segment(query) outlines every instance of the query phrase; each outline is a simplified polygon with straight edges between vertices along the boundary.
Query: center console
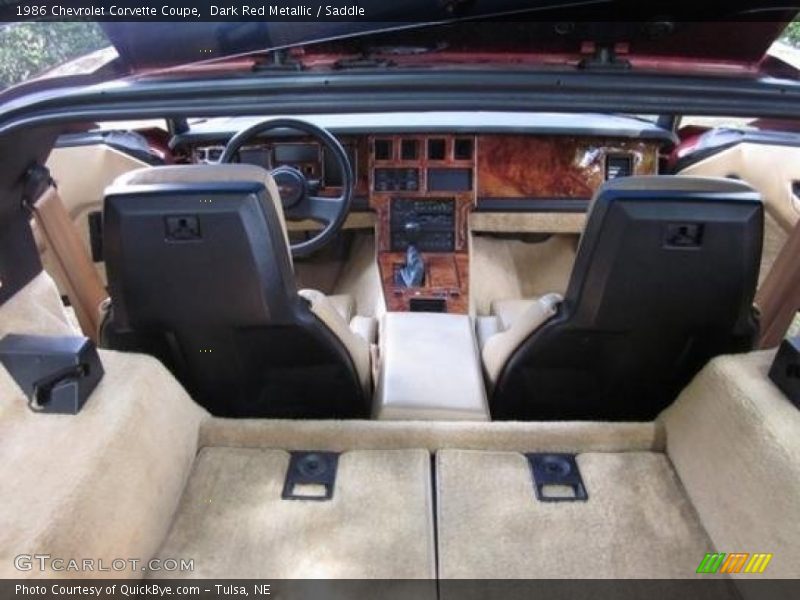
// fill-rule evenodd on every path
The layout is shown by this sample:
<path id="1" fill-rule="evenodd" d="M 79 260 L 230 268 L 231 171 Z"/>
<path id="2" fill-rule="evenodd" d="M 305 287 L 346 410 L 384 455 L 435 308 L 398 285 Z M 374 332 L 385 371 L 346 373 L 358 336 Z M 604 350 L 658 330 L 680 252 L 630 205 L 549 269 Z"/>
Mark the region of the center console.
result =
<path id="1" fill-rule="evenodd" d="M 475 136 L 424 135 L 378 136 L 369 138 L 369 170 L 370 204 L 378 217 L 378 262 L 388 310 L 461 313 L 468 312 L 468 216 L 474 202 L 475 170 Z"/>
<path id="2" fill-rule="evenodd" d="M 380 348 L 373 416 L 379 420 L 458 420 L 489 421 L 490 417 L 483 378 L 480 357 L 470 316 L 465 315 L 443 314 L 420 314 L 389 312 L 384 315 L 381 324 Z"/>

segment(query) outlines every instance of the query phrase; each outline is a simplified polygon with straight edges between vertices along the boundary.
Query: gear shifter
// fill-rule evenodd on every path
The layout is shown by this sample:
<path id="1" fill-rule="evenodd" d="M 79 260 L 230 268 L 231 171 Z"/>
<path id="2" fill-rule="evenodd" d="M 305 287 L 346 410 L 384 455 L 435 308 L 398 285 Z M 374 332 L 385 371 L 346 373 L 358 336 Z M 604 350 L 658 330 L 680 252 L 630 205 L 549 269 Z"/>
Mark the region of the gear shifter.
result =
<path id="1" fill-rule="evenodd" d="M 406 252 L 406 261 L 404 266 L 397 271 L 396 278 L 398 284 L 408 288 L 421 286 L 424 280 L 425 272 L 425 262 L 416 246 L 420 238 L 421 232 L 421 227 L 419 223 L 415 221 L 407 221 L 404 226 L 405 235 L 409 243 Z"/>

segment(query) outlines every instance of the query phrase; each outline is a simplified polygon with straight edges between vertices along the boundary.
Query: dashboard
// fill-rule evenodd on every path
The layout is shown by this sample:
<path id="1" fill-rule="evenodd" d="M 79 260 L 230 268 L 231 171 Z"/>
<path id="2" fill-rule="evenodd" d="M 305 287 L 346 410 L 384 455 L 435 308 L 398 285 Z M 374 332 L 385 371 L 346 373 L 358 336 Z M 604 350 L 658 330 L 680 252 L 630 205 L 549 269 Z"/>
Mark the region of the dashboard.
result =
<path id="1" fill-rule="evenodd" d="M 660 151 L 675 141 L 672 133 L 638 119 L 605 115 L 531 115 L 484 113 L 469 113 L 460 120 L 453 114 L 396 115 L 325 116 L 313 121 L 335 134 L 350 157 L 355 177 L 353 212 L 374 212 L 379 267 L 388 311 L 418 310 L 468 313 L 470 220 L 482 215 L 512 215 L 515 219 L 527 214 L 557 215 L 585 213 L 596 189 L 606 180 L 627 176 L 657 174 Z M 282 165 L 292 165 L 317 184 L 321 194 L 337 195 L 343 179 L 325 148 L 308 138 L 286 132 L 242 148 L 238 160 L 272 169 Z M 219 130 L 216 135 L 205 126 L 172 141 L 187 162 L 202 163 L 217 162 L 232 131 Z M 426 268 L 422 285 L 409 288 L 397 284 L 397 271 L 404 263 L 408 246 L 413 243 L 423 254 Z M 244 121 L 235 130 L 248 126 Z"/>

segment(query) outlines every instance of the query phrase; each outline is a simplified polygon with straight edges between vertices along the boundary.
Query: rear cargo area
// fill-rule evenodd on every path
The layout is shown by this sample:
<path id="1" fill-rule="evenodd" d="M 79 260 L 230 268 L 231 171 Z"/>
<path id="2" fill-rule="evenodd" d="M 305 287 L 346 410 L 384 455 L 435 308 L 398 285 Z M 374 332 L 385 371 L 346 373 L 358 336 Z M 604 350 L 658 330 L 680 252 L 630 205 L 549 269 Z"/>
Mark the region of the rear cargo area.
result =
<path id="1" fill-rule="evenodd" d="M 203 570 L 190 576 L 322 578 L 555 579 L 639 578 L 676 579 L 738 576 L 742 573 L 697 574 L 700 563 L 708 553 L 763 552 L 772 554 L 767 572 L 771 577 L 797 577 L 798 572 L 800 497 L 800 414 L 766 378 L 771 352 L 717 358 L 688 387 L 673 406 L 652 423 L 553 422 L 547 423 L 329 422 L 207 420 L 200 426 L 199 452 L 172 525 L 158 555 L 195 555 Z M 339 467 L 330 501 L 282 499 L 292 452 L 318 451 L 338 453 Z M 546 501 L 538 497 L 529 455 L 573 455 L 588 498 Z"/>
<path id="2" fill-rule="evenodd" d="M 432 456 L 425 450 L 360 450 L 341 453 L 333 496 L 329 501 L 282 499 L 290 455 L 286 451 L 219 447 L 200 450 L 170 532 L 158 554 L 163 558 L 193 556 L 198 569 L 189 575 L 204 578 L 453 578 L 457 579 L 623 577 L 685 578 L 692 575 L 706 552 L 713 552 L 713 545 L 666 455 L 654 452 L 584 453 L 576 457 L 590 499 L 583 501 L 543 502 L 536 497 L 528 461 L 522 453 L 443 449 Z"/>
<path id="3" fill-rule="evenodd" d="M 576 460 L 589 496 L 586 501 L 545 502 L 535 497 L 528 461 L 520 453 L 446 450 L 437 454 L 437 482 L 439 547 L 439 573 L 442 578 L 512 578 L 626 578 L 630 577 L 683 578 L 692 576 L 704 554 L 713 551 L 713 544 L 665 455 L 651 452 L 609 453 L 587 453 L 578 455 Z"/>
<path id="4" fill-rule="evenodd" d="M 340 454 L 334 493 L 330 500 L 291 500 L 281 498 L 290 456 L 286 451 L 236 448 L 204 448 L 199 454 L 171 530 L 159 554 L 165 557 L 194 556 L 197 568 L 190 576 L 213 579 L 236 578 L 340 578 L 353 579 L 368 578 L 391 579 L 433 578 L 435 574 L 433 503 L 429 454 L 420 450 L 357 451 Z"/>
<path id="5" fill-rule="evenodd" d="M 384 579 L 422 581 L 432 597 L 463 597 L 457 579 L 504 579 L 693 578 L 707 553 L 771 553 L 765 577 L 800 577 L 800 413 L 767 378 L 772 352 L 715 358 L 656 421 L 644 423 L 576 422 L 311 421 L 215 419 L 195 405 L 166 369 L 150 357 L 100 350 L 106 375 L 80 415 L 47 418 L 27 410 L 25 397 L 7 373 L 0 371 L 0 478 L 10 491 L 0 508 L 0 577 L 18 577 L 13 558 L 21 553 L 95 557 L 109 564 L 116 558 L 193 560 L 191 571 L 140 570 L 113 575 L 132 578 Z M 584 500 L 549 502 L 537 498 L 528 454 L 574 455 L 588 497 Z M 312 488 L 305 499 L 286 498 L 287 477 L 296 453 L 333 453 L 337 464 L 328 499 Z"/>

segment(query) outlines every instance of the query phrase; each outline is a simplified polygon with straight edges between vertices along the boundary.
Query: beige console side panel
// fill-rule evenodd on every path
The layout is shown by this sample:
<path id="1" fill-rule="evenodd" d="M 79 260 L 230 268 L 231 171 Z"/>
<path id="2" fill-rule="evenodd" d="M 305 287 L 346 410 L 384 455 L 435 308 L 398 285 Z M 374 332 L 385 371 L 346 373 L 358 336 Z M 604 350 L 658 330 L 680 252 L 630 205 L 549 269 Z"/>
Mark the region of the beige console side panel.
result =
<path id="1" fill-rule="evenodd" d="M 82 240 L 89 250 L 89 233 L 87 216 L 90 212 L 102 210 L 105 188 L 119 176 L 133 170 L 149 166 L 148 164 L 103 144 L 58 148 L 52 150 L 46 165 L 57 185 L 61 199 Z M 97 264 L 97 269 L 104 283 L 106 279 L 104 264 Z M 44 259 L 46 267 L 48 258 L 45 253 Z"/>

